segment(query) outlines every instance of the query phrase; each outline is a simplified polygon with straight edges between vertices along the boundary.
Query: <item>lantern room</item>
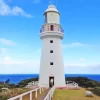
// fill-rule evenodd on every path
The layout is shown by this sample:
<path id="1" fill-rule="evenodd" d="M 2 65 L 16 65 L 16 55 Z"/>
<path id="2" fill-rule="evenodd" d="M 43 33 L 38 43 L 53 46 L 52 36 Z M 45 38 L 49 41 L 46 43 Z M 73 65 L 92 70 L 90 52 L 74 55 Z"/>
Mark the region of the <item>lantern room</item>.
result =
<path id="1" fill-rule="evenodd" d="M 45 18 L 44 22 L 45 24 L 48 23 L 53 23 L 60 24 L 60 14 L 54 5 L 49 5 L 47 9 L 44 13 L 44 18 Z"/>

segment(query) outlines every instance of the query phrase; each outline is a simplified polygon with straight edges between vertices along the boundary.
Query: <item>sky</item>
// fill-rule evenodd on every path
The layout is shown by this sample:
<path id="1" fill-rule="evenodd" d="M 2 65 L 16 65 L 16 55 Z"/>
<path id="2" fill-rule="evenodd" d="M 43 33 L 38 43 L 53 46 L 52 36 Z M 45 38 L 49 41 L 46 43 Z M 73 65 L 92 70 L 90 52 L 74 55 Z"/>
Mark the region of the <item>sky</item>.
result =
<path id="1" fill-rule="evenodd" d="M 49 4 L 50 0 L 0 0 L 0 74 L 32 74 L 39 73 L 40 64 L 41 50 L 42 44 L 41 46 L 41 41 L 39 36 L 41 27 L 44 23 L 44 18 L 43 14 L 44 12 L 47 8 Z M 62 41 L 63 54 L 64 62 L 64 70 L 66 74 L 100 74 L 100 0 L 52 0 L 53 4 L 56 5 L 56 6 L 59 11 L 61 15 L 60 21 L 62 26 L 64 30 L 64 38 Z"/>

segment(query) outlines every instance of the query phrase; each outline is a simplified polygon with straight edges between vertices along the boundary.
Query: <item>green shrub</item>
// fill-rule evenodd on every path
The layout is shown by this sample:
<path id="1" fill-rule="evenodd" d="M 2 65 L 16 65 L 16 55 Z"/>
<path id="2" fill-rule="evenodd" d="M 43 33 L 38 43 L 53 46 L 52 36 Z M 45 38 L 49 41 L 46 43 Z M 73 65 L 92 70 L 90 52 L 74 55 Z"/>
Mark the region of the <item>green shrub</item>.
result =
<path id="1" fill-rule="evenodd" d="M 95 87 L 92 91 L 93 93 L 99 96 L 100 96 L 100 87 Z"/>
<path id="2" fill-rule="evenodd" d="M 10 89 L 11 88 L 15 88 L 17 86 L 14 84 L 9 84 Z"/>
<path id="3" fill-rule="evenodd" d="M 0 89 L 0 92 L 2 92 L 2 89 Z"/>
<path id="4" fill-rule="evenodd" d="M 73 81 L 77 83 L 79 83 L 77 84 L 81 87 L 88 88 L 93 88 L 97 87 L 95 86 L 100 87 L 100 82 L 86 78 L 87 77 L 82 77 L 78 76 L 80 77 L 68 77 L 67 76 L 66 81 Z"/>
<path id="5" fill-rule="evenodd" d="M 10 87 L 9 84 L 4 84 L 4 86 L 3 84 L 4 88 L 9 88 Z"/>
<path id="6" fill-rule="evenodd" d="M 7 100 L 9 98 L 6 96 L 0 96 L 0 100 Z"/>
<path id="7" fill-rule="evenodd" d="M 21 88 L 26 86 L 29 82 L 36 81 L 38 81 L 38 78 L 32 78 L 30 79 L 26 79 L 19 82 L 16 86 L 17 88 Z"/>
<path id="8" fill-rule="evenodd" d="M 0 89 L 4 87 L 3 85 L 0 85 Z"/>

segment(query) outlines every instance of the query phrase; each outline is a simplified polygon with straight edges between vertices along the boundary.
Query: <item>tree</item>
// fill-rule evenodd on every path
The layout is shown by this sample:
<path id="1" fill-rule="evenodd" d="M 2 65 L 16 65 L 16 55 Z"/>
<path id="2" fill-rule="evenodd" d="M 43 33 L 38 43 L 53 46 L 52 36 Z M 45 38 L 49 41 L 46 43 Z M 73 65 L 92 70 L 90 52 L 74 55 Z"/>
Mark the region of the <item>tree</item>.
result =
<path id="1" fill-rule="evenodd" d="M 10 80 L 9 79 L 5 81 L 5 84 L 9 84 L 10 82 Z"/>

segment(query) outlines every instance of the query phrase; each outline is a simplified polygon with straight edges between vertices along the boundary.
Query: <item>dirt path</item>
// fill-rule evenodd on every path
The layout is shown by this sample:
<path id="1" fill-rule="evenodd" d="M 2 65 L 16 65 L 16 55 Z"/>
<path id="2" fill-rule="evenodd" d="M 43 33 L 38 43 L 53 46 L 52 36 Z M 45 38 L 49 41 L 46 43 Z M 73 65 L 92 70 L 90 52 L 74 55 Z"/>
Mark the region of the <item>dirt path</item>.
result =
<path id="1" fill-rule="evenodd" d="M 50 90 L 50 88 L 48 88 L 40 97 L 38 100 L 44 100 L 44 99 Z"/>

